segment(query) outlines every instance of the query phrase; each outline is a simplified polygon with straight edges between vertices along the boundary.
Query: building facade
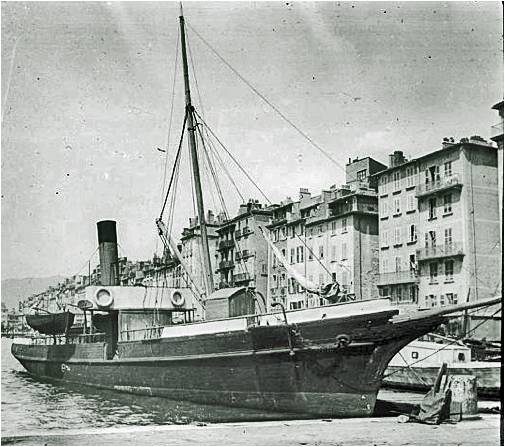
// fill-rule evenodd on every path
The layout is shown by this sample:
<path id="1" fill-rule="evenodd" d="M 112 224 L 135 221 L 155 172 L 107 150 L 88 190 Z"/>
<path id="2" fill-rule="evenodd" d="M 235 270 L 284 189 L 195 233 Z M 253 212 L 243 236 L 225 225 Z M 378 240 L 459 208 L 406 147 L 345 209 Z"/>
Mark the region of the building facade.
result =
<path id="1" fill-rule="evenodd" d="M 389 296 L 395 304 L 426 308 L 479 300 L 495 296 L 501 289 L 501 257 L 499 227 L 497 171 L 497 150 L 478 136 L 455 143 L 449 140 L 443 142 L 443 148 L 416 159 L 407 161 L 400 150 L 391 155 L 389 168 L 377 175 L 379 186 L 379 287 L 381 296 Z M 497 338 L 499 333 L 499 320 L 491 319 L 490 324 L 475 333 Z M 472 313 L 469 328 L 475 327 L 487 317 L 485 311 Z"/>

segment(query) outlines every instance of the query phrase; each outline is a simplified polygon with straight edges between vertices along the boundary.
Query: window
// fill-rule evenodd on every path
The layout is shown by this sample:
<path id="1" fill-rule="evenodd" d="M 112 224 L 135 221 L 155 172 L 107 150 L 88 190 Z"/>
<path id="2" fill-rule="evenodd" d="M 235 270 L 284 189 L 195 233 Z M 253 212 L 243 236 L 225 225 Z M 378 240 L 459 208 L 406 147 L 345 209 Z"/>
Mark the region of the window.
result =
<path id="1" fill-rule="evenodd" d="M 323 229 L 323 225 L 319 225 L 319 234 L 322 234 L 324 230 Z"/>
<path id="2" fill-rule="evenodd" d="M 381 217 L 387 217 L 388 213 L 388 203 L 387 199 L 384 199 L 382 200 L 381 201 L 380 209 L 381 213 Z"/>
<path id="3" fill-rule="evenodd" d="M 345 218 L 343 218 L 341 223 L 342 227 L 342 233 L 346 233 L 347 231 L 347 219 Z"/>
<path id="4" fill-rule="evenodd" d="M 444 212 L 445 214 L 453 212 L 452 211 L 452 194 L 448 193 L 450 194 L 445 194 L 443 198 L 444 202 Z"/>
<path id="5" fill-rule="evenodd" d="M 281 252 L 284 259 L 286 258 L 286 250 L 284 249 L 282 249 Z"/>
<path id="6" fill-rule="evenodd" d="M 457 304 L 458 299 L 457 298 L 457 294 L 449 293 L 447 293 L 446 296 L 447 300 L 447 304 L 451 305 L 456 304 Z"/>
<path id="7" fill-rule="evenodd" d="M 436 202 L 436 198 L 434 197 L 435 198 L 430 198 L 429 201 L 428 206 L 429 204 L 429 219 L 433 219 L 436 218 L 436 206 L 437 206 Z"/>
<path id="8" fill-rule="evenodd" d="M 287 231 L 286 227 L 282 227 L 281 231 L 282 239 L 286 239 L 287 235 Z"/>
<path id="9" fill-rule="evenodd" d="M 452 228 L 446 228 L 444 231 L 444 241 L 446 246 L 448 246 L 452 245 Z"/>
<path id="10" fill-rule="evenodd" d="M 416 242 L 417 240 L 417 233 L 416 226 L 415 224 L 411 224 L 409 228 L 409 242 Z"/>
<path id="11" fill-rule="evenodd" d="M 295 227 L 290 227 L 289 231 L 290 233 L 290 237 L 293 238 L 295 237 Z"/>
<path id="12" fill-rule="evenodd" d="M 411 286 L 410 289 L 410 301 L 413 303 L 417 303 L 418 301 L 418 297 L 417 290 L 418 292 L 417 286 Z"/>
<path id="13" fill-rule="evenodd" d="M 304 247 L 302 246 L 299 247 L 300 253 L 300 262 L 304 262 Z"/>
<path id="14" fill-rule="evenodd" d="M 276 288 L 278 287 L 278 283 L 277 276 L 278 275 L 274 274 L 273 273 L 272 278 L 273 287 Z"/>
<path id="15" fill-rule="evenodd" d="M 430 278 L 430 283 L 434 283 L 437 281 L 438 273 L 438 263 L 436 262 L 434 262 L 429 264 Z"/>
<path id="16" fill-rule="evenodd" d="M 319 247 L 319 259 L 324 259 L 324 248 L 321 244 Z"/>
<path id="17" fill-rule="evenodd" d="M 319 284 L 322 285 L 324 284 L 324 274 L 320 273 L 322 274 L 319 274 Z"/>
<path id="18" fill-rule="evenodd" d="M 439 167 L 440 166 L 433 166 L 425 170 L 425 181 L 426 183 L 435 182 L 439 180 L 440 180 Z"/>
<path id="19" fill-rule="evenodd" d="M 336 245 L 332 245 L 331 250 L 331 261 L 336 261 L 337 259 L 337 247 Z"/>
<path id="20" fill-rule="evenodd" d="M 308 259 L 309 261 L 313 259 L 313 251 L 311 246 L 307 246 L 308 255 Z"/>
<path id="21" fill-rule="evenodd" d="M 389 266 L 388 259 L 383 257 L 381 265 L 382 267 L 382 273 L 387 273 L 389 270 Z"/>
<path id="22" fill-rule="evenodd" d="M 344 243 L 342 243 L 342 260 L 348 259 L 347 258 L 347 245 L 344 241 Z"/>
<path id="23" fill-rule="evenodd" d="M 293 264 L 294 264 L 295 260 L 295 250 L 296 249 L 292 248 L 290 250 L 290 263 Z"/>
<path id="24" fill-rule="evenodd" d="M 444 163 L 444 173 L 445 177 L 449 177 L 452 176 L 452 162 L 449 161 Z"/>
<path id="25" fill-rule="evenodd" d="M 395 191 L 401 189 L 401 175 L 400 171 L 396 171 L 393 175 L 394 183 L 394 189 Z"/>
<path id="26" fill-rule="evenodd" d="M 365 169 L 357 172 L 357 181 L 359 182 L 363 182 L 366 180 L 367 174 L 366 176 L 367 170 Z"/>
<path id="27" fill-rule="evenodd" d="M 410 187 L 415 185 L 415 168 L 413 167 L 409 167 L 406 169 L 407 183 L 407 187 Z"/>
<path id="28" fill-rule="evenodd" d="M 335 221 L 334 220 L 331 224 L 331 233 L 332 235 L 336 234 L 336 232 L 337 222 Z"/>
<path id="29" fill-rule="evenodd" d="M 414 193 L 407 195 L 407 211 L 415 211 L 417 206 L 417 201 Z"/>
<path id="30" fill-rule="evenodd" d="M 347 289 L 349 285 L 348 282 L 348 275 L 347 271 L 343 271 L 342 274 L 342 286 Z"/>
<path id="31" fill-rule="evenodd" d="M 426 306 L 428 306 L 435 307 L 437 304 L 437 298 L 435 295 L 429 294 L 431 295 L 426 296 Z"/>
<path id="32" fill-rule="evenodd" d="M 436 245 L 436 232 L 433 230 L 425 234 L 425 247 L 435 247 Z"/>
<path id="33" fill-rule="evenodd" d="M 379 194 L 385 194 L 387 193 L 388 175 L 383 175 L 382 177 L 381 175 L 379 186 Z"/>
<path id="34" fill-rule="evenodd" d="M 336 272 L 332 272 L 331 275 L 332 278 L 332 282 L 336 283 L 337 281 L 337 276 Z"/>
<path id="35" fill-rule="evenodd" d="M 400 198 L 395 198 L 394 201 L 394 214 L 396 215 L 401 214 L 401 202 Z"/>
<path id="36" fill-rule="evenodd" d="M 415 273 L 417 269 L 416 255 L 415 254 L 411 254 L 409 257 L 409 269 L 410 271 Z"/>
<path id="37" fill-rule="evenodd" d="M 453 281 L 454 267 L 454 261 L 452 260 L 446 260 L 445 263 L 445 280 L 448 281 Z"/>
<path id="38" fill-rule="evenodd" d="M 394 230 L 394 244 L 396 245 L 400 245 L 401 243 L 401 227 L 396 227 Z"/>
<path id="39" fill-rule="evenodd" d="M 396 272 L 400 272 L 401 270 L 401 257 L 396 257 L 395 260 L 395 270 Z"/>
<path id="40" fill-rule="evenodd" d="M 385 231 L 380 232 L 381 240 L 381 247 L 387 247 L 388 245 L 388 241 L 389 235 L 388 237 L 389 231 L 387 230 L 383 230 Z"/>
<path id="41" fill-rule="evenodd" d="M 441 306 L 445 306 L 445 295 L 443 294 L 441 294 L 439 300 L 439 305 Z"/>

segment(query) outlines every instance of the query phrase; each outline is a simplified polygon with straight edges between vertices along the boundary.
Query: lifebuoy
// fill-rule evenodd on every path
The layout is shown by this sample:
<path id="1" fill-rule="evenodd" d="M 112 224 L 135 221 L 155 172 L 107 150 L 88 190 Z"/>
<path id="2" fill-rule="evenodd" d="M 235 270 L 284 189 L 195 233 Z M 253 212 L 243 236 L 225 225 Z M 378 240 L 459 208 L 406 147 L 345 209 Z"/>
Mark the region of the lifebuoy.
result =
<path id="1" fill-rule="evenodd" d="M 337 341 L 339 347 L 345 347 L 349 345 L 351 341 L 351 337 L 350 336 L 345 334 L 341 334 L 336 337 L 336 341 Z"/>
<path id="2" fill-rule="evenodd" d="M 102 308 L 106 308 L 111 306 L 113 302 L 113 297 L 111 291 L 107 289 L 103 288 L 98 288 L 95 294 L 95 300 L 98 306 Z"/>
<path id="3" fill-rule="evenodd" d="M 185 299 L 181 292 L 178 290 L 174 290 L 171 295 L 171 300 L 172 304 L 176 307 L 180 307 L 184 305 L 185 303 Z"/>

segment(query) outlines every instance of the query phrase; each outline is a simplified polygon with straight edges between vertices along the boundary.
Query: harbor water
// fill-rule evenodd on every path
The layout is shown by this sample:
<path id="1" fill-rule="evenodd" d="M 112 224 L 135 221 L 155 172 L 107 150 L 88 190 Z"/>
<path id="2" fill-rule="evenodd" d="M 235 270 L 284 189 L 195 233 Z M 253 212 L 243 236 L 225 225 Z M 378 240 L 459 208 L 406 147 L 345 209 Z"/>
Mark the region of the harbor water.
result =
<path id="1" fill-rule="evenodd" d="M 28 432 L 48 432 L 69 429 L 95 429 L 117 427 L 177 424 L 260 421 L 291 419 L 300 419 L 300 415 L 291 415 L 262 412 L 258 410 L 231 408 L 172 401 L 165 399 L 141 396 L 80 386 L 63 385 L 39 380 L 30 376 L 12 355 L 10 351 L 12 340 L 2 337 L 1 342 L 2 357 L 1 392 L 1 429 L 2 437 L 19 435 Z M 379 398 L 389 400 L 414 403 L 420 401 L 422 394 L 389 391 L 381 390 Z"/>

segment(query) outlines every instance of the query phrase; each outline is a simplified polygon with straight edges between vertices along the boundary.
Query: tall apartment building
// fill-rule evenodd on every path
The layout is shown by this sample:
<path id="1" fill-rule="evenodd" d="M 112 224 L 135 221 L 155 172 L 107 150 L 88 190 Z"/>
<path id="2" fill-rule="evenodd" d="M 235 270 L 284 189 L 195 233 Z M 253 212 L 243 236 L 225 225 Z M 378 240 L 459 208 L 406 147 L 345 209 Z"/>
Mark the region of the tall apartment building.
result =
<path id="1" fill-rule="evenodd" d="M 378 284 L 381 296 L 390 296 L 397 304 L 424 307 L 442 306 L 459 302 L 475 301 L 493 296 L 499 291 L 501 279 L 501 260 L 499 230 L 497 172 L 497 150 L 480 137 L 464 138 L 458 143 L 445 139 L 442 148 L 416 159 L 406 160 L 401 151 L 397 151 L 390 155 L 390 167 L 376 175 L 379 183 L 379 235 L 380 255 Z M 477 334 L 485 334 L 493 338 L 499 337 L 499 321 L 491 321 Z M 473 313 L 470 328 L 475 326 L 485 318 L 486 311 Z"/>
<path id="2" fill-rule="evenodd" d="M 266 301 L 267 289 L 267 244 L 260 232 L 258 226 L 266 226 L 272 217 L 272 208 L 264 207 L 256 201 L 251 200 L 246 204 L 241 205 L 236 216 L 221 224 L 216 231 L 218 236 L 216 243 L 217 259 L 217 272 L 219 276 L 218 288 L 243 286 L 254 287 Z"/>
<path id="3" fill-rule="evenodd" d="M 347 184 L 340 188 L 334 186 L 314 197 L 305 189 L 301 189 L 298 202 L 286 201 L 274 210 L 273 219 L 269 228 L 274 243 L 288 261 L 298 272 L 317 285 L 321 285 L 336 281 L 340 284 L 344 293 L 360 300 L 377 298 L 378 294 L 375 282 L 378 269 L 378 211 L 376 190 L 370 187 L 377 180 L 370 176 L 387 167 L 368 157 L 363 159 L 350 160 L 346 167 L 346 178 Z M 319 297 L 304 290 L 295 279 L 288 276 L 283 267 L 278 264 L 275 255 L 271 253 L 269 263 L 272 267 L 269 283 L 269 296 L 273 302 L 280 300 L 290 309 L 319 306 L 326 303 Z"/>
<path id="4" fill-rule="evenodd" d="M 504 186 L 503 175 L 503 153 L 504 131 L 503 125 L 504 121 L 504 102 L 500 101 L 491 108 L 498 111 L 500 121 L 491 127 L 491 134 L 490 139 L 494 141 L 497 145 L 498 151 L 498 179 L 499 201 L 500 211 L 499 215 L 500 219 L 500 235 L 503 239 L 503 190 Z"/>

